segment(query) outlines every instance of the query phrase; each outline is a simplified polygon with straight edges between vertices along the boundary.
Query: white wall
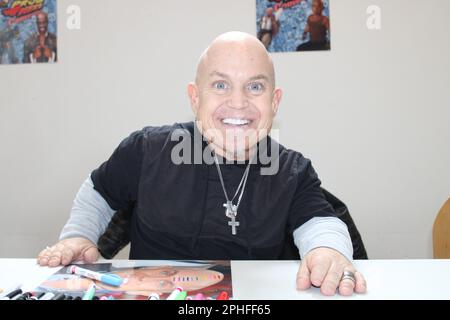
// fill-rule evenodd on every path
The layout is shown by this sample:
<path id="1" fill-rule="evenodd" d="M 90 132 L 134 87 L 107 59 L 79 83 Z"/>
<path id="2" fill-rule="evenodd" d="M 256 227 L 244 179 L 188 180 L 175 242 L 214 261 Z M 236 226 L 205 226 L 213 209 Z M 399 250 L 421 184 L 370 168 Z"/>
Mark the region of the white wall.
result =
<path id="1" fill-rule="evenodd" d="M 281 130 L 281 143 L 311 158 L 325 186 L 346 202 L 364 238 L 369 254 L 373 258 L 432 258 L 431 231 L 434 218 L 441 205 L 450 195 L 450 92 L 450 29 L 447 20 L 450 4 L 448 0 L 331 0 L 332 52 L 274 54 L 279 84 L 286 91 L 276 124 Z M 217 34 L 233 29 L 255 33 L 254 0 L 195 0 L 191 1 L 105 0 L 59 0 L 59 62 L 55 65 L 36 65 L 0 66 L 0 140 L 2 144 L 0 160 L 0 257 L 34 257 L 41 248 L 56 241 L 61 227 L 67 218 L 76 191 L 89 172 L 107 158 L 119 141 L 131 132 L 144 126 L 191 120 L 191 114 L 185 92 L 185 84 L 193 78 L 197 56 Z M 66 9 L 69 4 L 79 4 L 82 10 L 82 30 L 70 31 L 65 28 Z M 382 30 L 370 32 L 366 27 L 366 8 L 370 3 L 382 7 Z"/>

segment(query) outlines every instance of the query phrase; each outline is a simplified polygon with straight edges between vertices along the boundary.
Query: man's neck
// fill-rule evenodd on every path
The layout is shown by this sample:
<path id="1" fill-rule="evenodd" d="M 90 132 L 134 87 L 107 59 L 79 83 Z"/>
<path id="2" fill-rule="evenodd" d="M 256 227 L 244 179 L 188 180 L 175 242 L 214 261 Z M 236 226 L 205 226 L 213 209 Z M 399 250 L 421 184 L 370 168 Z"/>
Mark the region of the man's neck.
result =
<path id="1" fill-rule="evenodd" d="M 215 154 L 221 157 L 226 161 L 233 162 L 243 162 L 247 161 L 253 156 L 255 152 L 255 148 L 254 148 L 240 152 L 228 151 L 224 149 L 218 147 L 213 144 L 215 143 L 210 143 L 208 144 Z"/>

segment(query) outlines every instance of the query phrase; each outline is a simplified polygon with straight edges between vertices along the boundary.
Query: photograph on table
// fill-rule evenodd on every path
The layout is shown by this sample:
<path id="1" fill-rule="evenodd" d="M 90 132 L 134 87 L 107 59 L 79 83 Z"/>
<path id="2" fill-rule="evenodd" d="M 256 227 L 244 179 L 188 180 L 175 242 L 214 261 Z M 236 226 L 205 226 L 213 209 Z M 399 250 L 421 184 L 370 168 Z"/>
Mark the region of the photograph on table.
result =
<path id="1" fill-rule="evenodd" d="M 30 0 L 26 1 L 14 0 L 0 0 L 0 64 L 41 63 L 53 63 L 57 61 L 57 25 L 56 0 Z"/>
<path id="2" fill-rule="evenodd" d="M 40 292 L 51 292 L 55 294 L 61 293 L 72 296 L 83 296 L 91 284 L 95 284 L 96 297 L 111 296 L 115 299 L 128 300 L 146 300 L 151 295 L 157 293 L 162 300 L 167 298 L 178 286 L 187 292 L 187 296 L 192 298 L 200 294 L 209 299 L 216 299 L 222 292 L 226 292 L 232 298 L 232 290 L 231 267 L 229 261 L 154 261 L 119 261 L 111 263 L 87 264 L 79 265 L 79 267 L 103 274 L 119 276 L 123 281 L 120 286 L 112 286 L 97 280 L 71 273 L 70 266 L 63 268 L 43 282 L 35 291 Z"/>
<path id="3" fill-rule="evenodd" d="M 282 52 L 311 51 L 330 50 L 330 23 L 329 18 L 330 14 L 329 5 L 330 0 L 256 0 L 256 7 L 257 37 L 264 45 L 269 52 Z"/>

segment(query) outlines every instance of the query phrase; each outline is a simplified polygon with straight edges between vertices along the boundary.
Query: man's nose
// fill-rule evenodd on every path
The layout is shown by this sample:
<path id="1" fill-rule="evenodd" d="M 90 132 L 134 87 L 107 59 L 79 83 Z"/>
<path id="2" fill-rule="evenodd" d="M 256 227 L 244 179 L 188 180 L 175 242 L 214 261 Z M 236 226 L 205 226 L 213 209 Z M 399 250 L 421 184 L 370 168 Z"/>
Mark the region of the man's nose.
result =
<path id="1" fill-rule="evenodd" d="M 242 109 L 248 107 L 249 103 L 245 93 L 239 90 L 234 90 L 230 96 L 227 102 L 227 106 L 234 109 Z"/>

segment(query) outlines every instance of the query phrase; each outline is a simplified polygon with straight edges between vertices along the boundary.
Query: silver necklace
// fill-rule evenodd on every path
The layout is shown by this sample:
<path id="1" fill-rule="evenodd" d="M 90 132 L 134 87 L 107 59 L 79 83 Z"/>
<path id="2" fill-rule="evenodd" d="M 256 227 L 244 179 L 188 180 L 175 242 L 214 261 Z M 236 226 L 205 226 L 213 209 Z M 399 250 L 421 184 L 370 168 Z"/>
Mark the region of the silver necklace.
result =
<path id="1" fill-rule="evenodd" d="M 223 179 L 218 159 L 214 152 L 214 158 L 221 183 L 226 200 L 226 203 L 222 204 L 226 208 L 225 215 L 231 220 L 227 223 L 231 228 L 232 235 L 237 235 L 237 230 L 236 230 L 239 225 L 239 223 L 236 219 L 238 212 L 238 208 L 242 199 L 250 169 L 251 160 L 250 159 L 243 176 L 235 193 L 232 199 L 230 200 L 227 193 Z M 234 199 L 235 199 L 239 192 L 240 191 L 239 197 L 236 205 L 233 204 Z"/>

